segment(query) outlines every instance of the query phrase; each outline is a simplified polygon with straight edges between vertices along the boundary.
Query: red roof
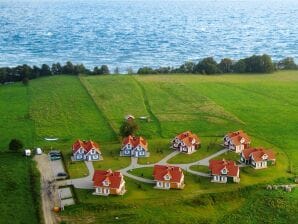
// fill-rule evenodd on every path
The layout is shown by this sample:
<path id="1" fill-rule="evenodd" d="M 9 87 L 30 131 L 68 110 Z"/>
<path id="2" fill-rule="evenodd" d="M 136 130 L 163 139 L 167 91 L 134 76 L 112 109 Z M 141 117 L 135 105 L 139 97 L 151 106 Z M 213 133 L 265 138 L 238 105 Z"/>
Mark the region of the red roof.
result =
<path id="1" fill-rule="evenodd" d="M 194 134 L 190 131 L 186 131 L 176 136 L 179 140 L 183 141 L 185 145 L 189 146 L 193 145 L 192 141 L 195 140 L 195 143 L 194 144 L 199 144 L 200 142 L 200 140 L 196 134 Z"/>
<path id="2" fill-rule="evenodd" d="M 95 170 L 93 177 L 93 185 L 96 187 L 100 187 L 104 186 L 103 183 L 104 181 L 108 181 L 110 189 L 111 188 L 119 188 L 121 183 L 123 179 L 123 175 L 119 172 L 117 171 L 113 172 L 113 171 L 109 169 L 110 170 Z"/>
<path id="3" fill-rule="evenodd" d="M 96 142 L 89 140 L 90 141 L 85 141 L 77 140 L 73 145 L 72 150 L 73 148 L 73 152 L 75 152 L 81 148 L 83 148 L 86 153 L 90 151 L 91 149 L 95 149 L 96 151 L 100 153 L 99 146 Z"/>
<path id="4" fill-rule="evenodd" d="M 123 146 L 128 144 L 132 145 L 133 148 L 138 147 L 136 146 L 141 145 L 146 151 L 148 147 L 148 142 L 142 137 L 137 137 L 129 135 L 128 137 L 124 138 L 122 144 Z"/>
<path id="5" fill-rule="evenodd" d="M 268 150 L 260 147 L 258 148 L 250 148 L 243 150 L 242 154 L 245 159 L 248 160 L 250 156 L 254 156 L 253 157 L 256 162 L 265 160 L 263 158 L 264 155 L 268 155 L 267 160 L 274 160 L 275 158 L 275 154 L 272 150 Z"/>
<path id="6" fill-rule="evenodd" d="M 182 176 L 183 178 L 183 172 L 181 168 L 180 167 L 165 165 L 155 165 L 154 168 L 153 174 L 155 182 L 156 181 L 165 181 L 165 176 L 168 175 L 170 176 L 170 182 L 181 182 Z"/>
<path id="7" fill-rule="evenodd" d="M 228 170 L 227 171 L 227 176 L 233 176 L 231 177 L 238 176 L 239 172 L 239 168 L 234 161 L 227 161 L 224 159 L 222 160 L 211 160 L 209 163 L 209 169 L 211 170 L 211 174 L 214 175 L 223 175 L 221 171 L 224 169 Z"/>
<path id="8" fill-rule="evenodd" d="M 250 138 L 243 130 L 239 130 L 234 132 L 230 132 L 226 135 L 230 137 L 232 141 L 235 145 L 239 145 L 240 144 L 240 140 L 243 138 L 244 139 L 244 143 L 241 144 L 245 144 L 250 143 Z"/>

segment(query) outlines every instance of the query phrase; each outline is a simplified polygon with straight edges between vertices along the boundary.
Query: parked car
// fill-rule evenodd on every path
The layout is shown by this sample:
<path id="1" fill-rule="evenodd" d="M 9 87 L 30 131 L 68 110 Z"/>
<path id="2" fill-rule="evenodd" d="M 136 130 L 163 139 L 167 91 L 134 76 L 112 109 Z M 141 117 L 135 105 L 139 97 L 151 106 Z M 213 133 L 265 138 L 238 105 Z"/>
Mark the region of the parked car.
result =
<path id="1" fill-rule="evenodd" d="M 57 150 L 51 150 L 48 154 L 51 156 L 61 156 L 61 152 Z"/>
<path id="2" fill-rule="evenodd" d="M 51 156 L 50 157 L 51 162 L 52 161 L 56 160 L 60 160 L 61 158 L 61 156 L 53 155 Z"/>
<path id="3" fill-rule="evenodd" d="M 63 172 L 59 172 L 58 174 L 57 172 L 56 179 L 66 179 L 68 177 L 67 173 Z"/>
<path id="4" fill-rule="evenodd" d="M 41 148 L 36 148 L 35 154 L 37 155 L 41 155 L 43 153 Z"/>

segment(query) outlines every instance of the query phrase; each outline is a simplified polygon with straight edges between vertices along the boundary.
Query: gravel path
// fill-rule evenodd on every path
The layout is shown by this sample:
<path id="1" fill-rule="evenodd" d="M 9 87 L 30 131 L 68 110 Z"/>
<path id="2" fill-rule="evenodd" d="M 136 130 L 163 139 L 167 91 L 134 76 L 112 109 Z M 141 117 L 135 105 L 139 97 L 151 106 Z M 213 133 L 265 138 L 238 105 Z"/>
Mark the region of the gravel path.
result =
<path id="1" fill-rule="evenodd" d="M 89 175 L 87 177 L 74 179 L 67 180 L 67 185 L 72 185 L 76 188 L 83 189 L 93 189 L 93 184 L 92 177 L 93 179 L 94 170 L 93 163 L 90 161 L 85 161 L 86 166 L 89 172 Z"/>
<path id="2" fill-rule="evenodd" d="M 37 163 L 37 168 L 38 168 L 41 175 L 41 191 L 42 209 L 43 213 L 44 221 L 45 224 L 54 224 L 58 223 L 57 218 L 54 212 L 53 211 L 53 207 L 59 205 L 59 202 L 57 190 L 57 186 L 55 185 L 54 176 L 51 167 L 51 163 L 48 159 L 48 156 L 44 154 L 40 155 L 38 155 L 34 157 L 34 159 Z"/>
<path id="3" fill-rule="evenodd" d="M 138 181 L 151 184 L 155 183 L 153 180 L 144 178 L 133 175 L 127 171 L 129 171 L 135 169 L 148 167 L 152 167 L 156 164 L 164 165 L 168 164 L 167 161 L 169 160 L 180 153 L 181 152 L 175 151 L 168 155 L 158 162 L 157 163 L 142 165 L 144 164 L 138 164 L 138 158 L 133 157 L 132 156 L 130 165 L 127 167 L 119 170 L 123 175 Z M 180 167 L 184 170 L 197 176 L 210 177 L 210 174 L 196 171 L 190 169 L 191 166 L 196 165 L 208 166 L 209 164 L 209 160 L 222 154 L 228 151 L 228 149 L 223 149 L 201 160 L 192 163 L 184 164 L 171 164 L 171 165 Z M 86 189 L 93 189 L 92 177 L 93 177 L 94 170 L 92 162 L 85 162 L 86 165 L 89 171 L 89 175 L 87 177 L 75 179 L 68 180 L 67 183 L 69 185 L 73 184 L 75 188 Z"/>

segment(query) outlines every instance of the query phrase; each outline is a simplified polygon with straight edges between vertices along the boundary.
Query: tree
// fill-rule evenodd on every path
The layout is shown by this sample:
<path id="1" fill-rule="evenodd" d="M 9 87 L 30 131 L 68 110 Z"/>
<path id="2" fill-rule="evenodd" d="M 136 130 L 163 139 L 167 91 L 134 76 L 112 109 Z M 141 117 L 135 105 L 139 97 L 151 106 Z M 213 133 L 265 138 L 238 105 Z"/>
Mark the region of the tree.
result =
<path id="1" fill-rule="evenodd" d="M 74 74 L 75 73 L 74 70 L 74 65 L 69 61 L 67 62 L 66 63 L 62 68 L 62 73 L 67 74 Z"/>
<path id="2" fill-rule="evenodd" d="M 42 64 L 40 72 L 41 77 L 42 76 L 47 76 L 52 75 L 52 73 L 50 67 L 46 64 Z"/>
<path id="3" fill-rule="evenodd" d="M 24 77 L 22 81 L 22 82 L 26 87 L 29 83 L 29 78 L 28 77 Z"/>
<path id="4" fill-rule="evenodd" d="M 156 74 L 156 71 L 153 69 L 149 67 L 142 67 L 144 68 L 139 68 L 137 72 L 139 74 Z"/>
<path id="5" fill-rule="evenodd" d="M 289 57 L 283 59 L 277 63 L 277 67 L 278 69 L 291 70 L 298 69 L 298 67 L 295 62 L 294 59 L 295 58 Z"/>
<path id="6" fill-rule="evenodd" d="M 233 71 L 236 73 L 242 73 L 246 72 L 246 64 L 244 60 L 245 59 L 241 59 L 237 61 L 233 66 Z"/>
<path id="7" fill-rule="evenodd" d="M 221 73 L 221 72 L 218 67 L 217 62 L 211 57 L 207 57 L 202 60 L 195 66 L 194 71 L 194 72 L 204 74 L 214 74 Z"/>
<path id="8" fill-rule="evenodd" d="M 117 66 L 114 70 L 114 74 L 119 74 L 119 68 Z"/>
<path id="9" fill-rule="evenodd" d="M 134 74 L 134 72 L 132 68 L 130 67 L 128 68 L 127 69 L 127 74 Z"/>
<path id="10" fill-rule="evenodd" d="M 57 75 L 62 74 L 62 67 L 60 63 L 56 63 L 52 64 L 51 70 L 53 75 Z"/>
<path id="11" fill-rule="evenodd" d="M 131 119 L 123 121 L 122 125 L 121 125 L 119 130 L 120 136 L 125 137 L 130 136 L 128 135 L 133 135 L 138 129 L 138 125 L 136 123 L 133 119 Z"/>
<path id="12" fill-rule="evenodd" d="M 194 71 L 196 64 L 194 62 L 188 61 L 190 62 L 185 62 L 184 64 L 179 67 L 178 71 L 182 73 L 194 73 Z"/>
<path id="13" fill-rule="evenodd" d="M 17 139 L 12 139 L 9 144 L 9 150 L 13 151 L 17 151 L 23 148 L 24 146 L 21 140 Z"/>
<path id="14" fill-rule="evenodd" d="M 102 65 L 101 68 L 101 74 L 110 74 L 110 73 L 109 69 L 107 65 Z"/>
<path id="15" fill-rule="evenodd" d="M 232 60 L 228 58 L 225 58 L 221 60 L 218 66 L 220 70 L 224 73 L 231 73 L 233 71 L 232 68 L 233 62 Z"/>

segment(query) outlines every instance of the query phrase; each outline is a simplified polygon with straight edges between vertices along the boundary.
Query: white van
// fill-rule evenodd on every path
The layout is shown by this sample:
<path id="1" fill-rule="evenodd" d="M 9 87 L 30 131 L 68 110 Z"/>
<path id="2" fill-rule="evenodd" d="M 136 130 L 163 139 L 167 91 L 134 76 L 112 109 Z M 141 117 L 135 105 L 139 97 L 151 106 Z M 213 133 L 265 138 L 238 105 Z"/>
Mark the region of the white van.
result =
<path id="1" fill-rule="evenodd" d="M 43 153 L 41 148 L 36 148 L 36 155 L 41 155 Z"/>

